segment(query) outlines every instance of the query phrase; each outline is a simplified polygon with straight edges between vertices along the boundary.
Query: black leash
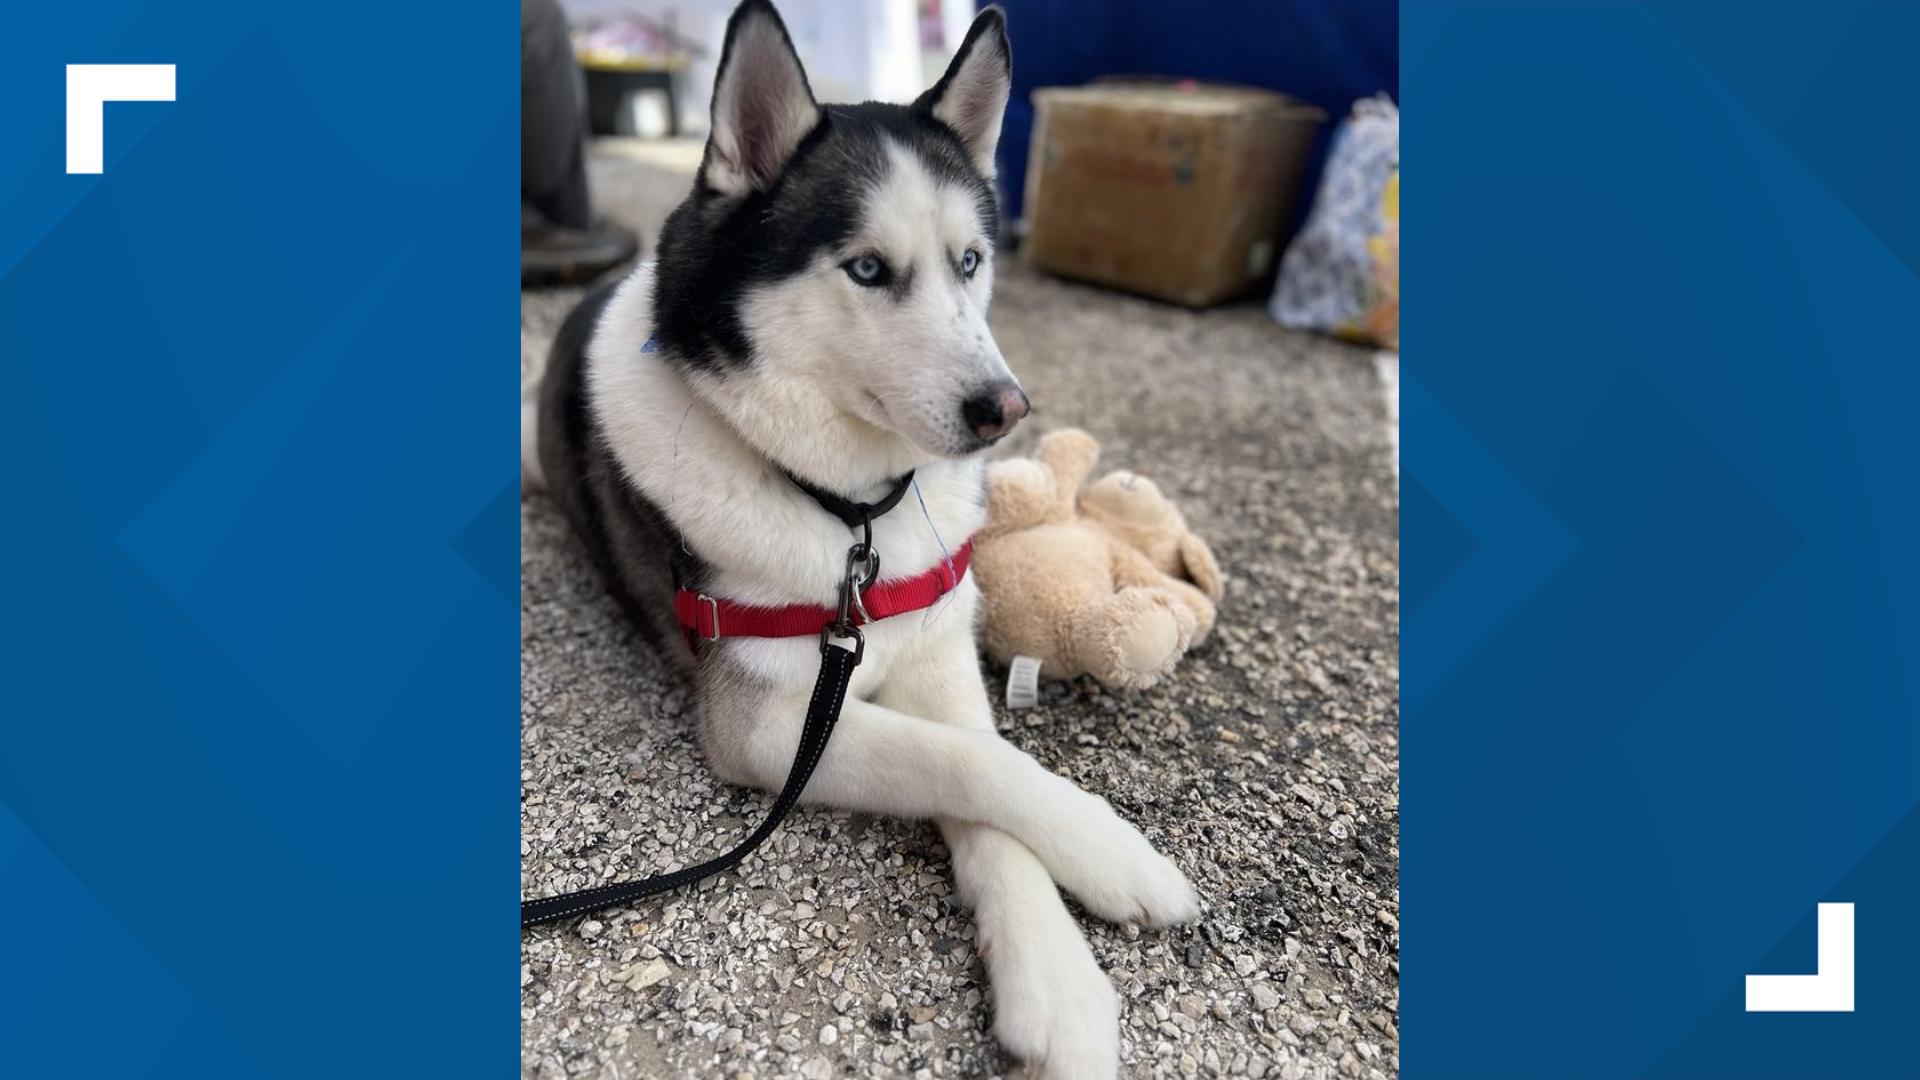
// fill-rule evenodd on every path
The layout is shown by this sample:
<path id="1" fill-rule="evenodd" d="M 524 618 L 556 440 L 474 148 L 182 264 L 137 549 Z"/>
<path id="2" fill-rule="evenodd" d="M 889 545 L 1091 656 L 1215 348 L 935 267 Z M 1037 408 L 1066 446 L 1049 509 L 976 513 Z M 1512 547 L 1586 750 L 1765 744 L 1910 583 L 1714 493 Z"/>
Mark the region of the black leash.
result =
<path id="1" fill-rule="evenodd" d="M 675 889 L 732 868 L 771 835 L 792 809 L 820 758 L 840 714 L 848 684 L 863 647 L 857 631 L 849 626 L 857 646 L 852 650 L 824 643 L 822 665 L 811 699 L 794 764 L 770 812 L 758 829 L 732 850 L 700 864 L 642 880 L 617 883 L 536 900 L 523 901 L 521 922 L 524 928 L 618 905 L 630 904 Z"/>
<path id="2" fill-rule="evenodd" d="M 871 545 L 873 519 L 896 505 L 912 482 L 912 472 L 898 480 L 886 498 L 874 504 L 858 504 L 815 488 L 788 473 L 788 478 L 825 509 L 863 532 L 862 540 L 851 547 L 841 587 L 836 620 L 822 630 L 821 641 L 822 661 L 791 770 L 765 821 L 734 849 L 700 864 L 637 881 L 616 883 L 534 900 L 522 901 L 522 929 L 611 907 L 629 904 L 691 884 L 734 867 L 773 833 L 795 805 L 819 761 L 841 712 L 852 674 L 864 655 L 864 638 L 851 617 L 857 609 L 865 618 L 861 594 L 879 577 L 879 557 Z M 852 640 L 851 650 L 832 643 L 835 639 Z M 850 521 L 841 510 L 854 514 Z"/>

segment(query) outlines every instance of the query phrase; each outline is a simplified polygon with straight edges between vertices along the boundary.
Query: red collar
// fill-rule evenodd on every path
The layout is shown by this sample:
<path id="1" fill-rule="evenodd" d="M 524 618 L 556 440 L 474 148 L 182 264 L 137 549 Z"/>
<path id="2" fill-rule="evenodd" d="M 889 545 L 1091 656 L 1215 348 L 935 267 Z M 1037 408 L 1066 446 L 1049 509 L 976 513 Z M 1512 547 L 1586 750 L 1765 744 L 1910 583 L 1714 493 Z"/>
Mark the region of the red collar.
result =
<path id="1" fill-rule="evenodd" d="M 772 608 L 751 606 L 709 596 L 683 588 L 676 591 L 674 607 L 677 620 L 687 630 L 690 642 L 709 642 L 732 637 L 782 638 L 820 635 L 824 628 L 839 617 L 836 608 L 793 605 Z M 869 619 L 854 618 L 859 625 L 930 607 L 957 586 L 966 573 L 971 557 L 971 538 L 952 554 L 951 569 L 945 560 L 916 577 L 878 582 L 861 594 Z"/>

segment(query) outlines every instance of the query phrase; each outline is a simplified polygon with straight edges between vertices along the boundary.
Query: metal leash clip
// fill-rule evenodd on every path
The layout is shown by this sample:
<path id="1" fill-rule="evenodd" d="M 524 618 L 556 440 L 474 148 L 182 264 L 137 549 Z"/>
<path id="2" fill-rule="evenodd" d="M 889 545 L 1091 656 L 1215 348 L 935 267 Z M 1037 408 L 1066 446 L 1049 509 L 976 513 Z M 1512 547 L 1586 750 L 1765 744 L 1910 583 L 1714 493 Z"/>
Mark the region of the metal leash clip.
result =
<path id="1" fill-rule="evenodd" d="M 864 654 L 864 637 L 857 626 L 872 621 L 864 605 L 863 592 L 877 580 L 880 570 L 879 556 L 868 542 L 859 542 L 850 547 L 846 569 L 840 589 L 836 619 L 822 629 L 821 646 L 824 653 L 833 638 L 851 639 L 854 643 L 853 662 L 856 666 Z M 857 624 L 853 618 L 856 612 L 860 620 Z"/>

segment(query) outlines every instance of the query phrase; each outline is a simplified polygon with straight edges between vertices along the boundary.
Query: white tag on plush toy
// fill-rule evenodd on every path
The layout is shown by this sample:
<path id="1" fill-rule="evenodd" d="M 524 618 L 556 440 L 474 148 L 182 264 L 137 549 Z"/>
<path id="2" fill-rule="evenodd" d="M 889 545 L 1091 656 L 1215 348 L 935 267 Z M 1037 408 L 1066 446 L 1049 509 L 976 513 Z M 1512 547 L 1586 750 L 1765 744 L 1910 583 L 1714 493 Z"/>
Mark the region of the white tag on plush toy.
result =
<path id="1" fill-rule="evenodd" d="M 1038 702 L 1038 678 L 1042 662 L 1037 658 L 1022 655 L 1013 657 L 1010 665 L 1006 694 L 1007 707 L 1014 710 L 1034 707 Z"/>

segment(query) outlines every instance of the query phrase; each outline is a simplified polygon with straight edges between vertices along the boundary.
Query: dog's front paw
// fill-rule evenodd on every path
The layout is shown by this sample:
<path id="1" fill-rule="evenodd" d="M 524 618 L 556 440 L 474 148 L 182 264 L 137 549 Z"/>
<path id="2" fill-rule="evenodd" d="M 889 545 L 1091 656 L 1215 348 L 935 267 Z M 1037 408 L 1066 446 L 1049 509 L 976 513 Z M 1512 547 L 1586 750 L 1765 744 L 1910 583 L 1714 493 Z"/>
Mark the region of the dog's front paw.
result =
<path id="1" fill-rule="evenodd" d="M 1109 922 L 1164 926 L 1190 921 L 1199 915 L 1199 897 L 1182 872 L 1156 850 L 1139 831 L 1118 816 L 1103 799 L 1078 791 L 1081 801 L 1071 822 L 1054 834 L 1057 841 L 1046 863 L 1056 882 L 1073 894 L 1091 914 Z"/>
<path id="2" fill-rule="evenodd" d="M 1061 911 L 1063 926 L 1040 929 L 1032 923 L 1023 928 L 1020 939 L 995 941 L 983 933 L 983 952 L 988 958 L 995 1005 L 994 1033 L 1002 1045 L 1025 1064 L 1028 1076 L 1045 1080 L 1112 1080 L 1118 1069 L 1119 1048 L 1117 994 L 1069 918 Z"/>

